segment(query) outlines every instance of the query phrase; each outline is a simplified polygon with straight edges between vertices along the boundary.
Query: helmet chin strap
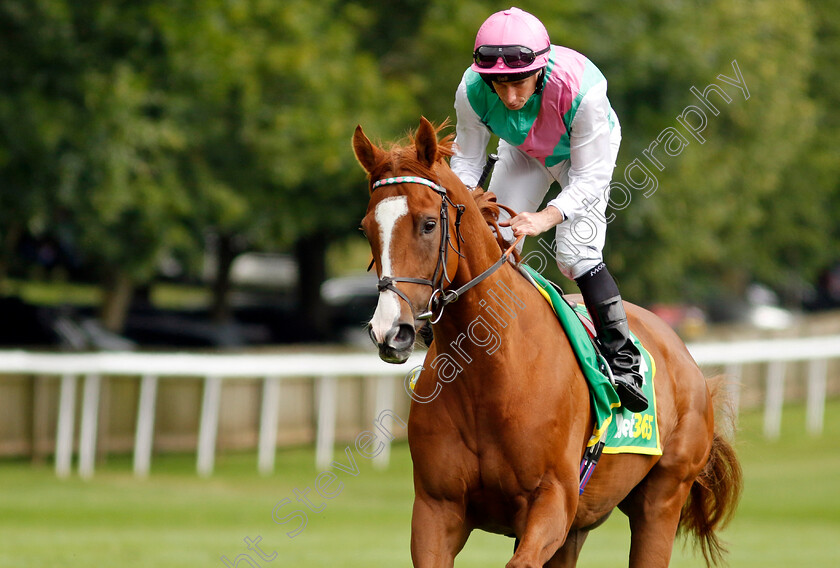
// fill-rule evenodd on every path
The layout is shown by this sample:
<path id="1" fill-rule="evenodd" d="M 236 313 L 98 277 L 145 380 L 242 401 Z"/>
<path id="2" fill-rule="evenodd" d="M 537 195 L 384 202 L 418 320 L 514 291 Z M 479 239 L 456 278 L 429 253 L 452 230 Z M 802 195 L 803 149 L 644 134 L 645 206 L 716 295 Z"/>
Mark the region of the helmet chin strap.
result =
<path id="1" fill-rule="evenodd" d="M 538 77 L 536 89 L 534 94 L 541 94 L 543 90 L 545 83 L 546 75 L 545 71 L 546 69 L 544 66 L 540 71 L 540 76 Z"/>

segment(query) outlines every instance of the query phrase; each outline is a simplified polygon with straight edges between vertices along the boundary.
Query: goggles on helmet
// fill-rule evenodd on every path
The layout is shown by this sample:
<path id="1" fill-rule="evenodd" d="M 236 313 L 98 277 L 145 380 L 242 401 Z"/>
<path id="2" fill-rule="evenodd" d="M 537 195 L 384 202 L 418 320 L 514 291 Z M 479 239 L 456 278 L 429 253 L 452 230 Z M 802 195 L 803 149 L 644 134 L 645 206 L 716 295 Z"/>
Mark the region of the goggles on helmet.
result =
<path id="1" fill-rule="evenodd" d="M 473 55 L 475 64 L 481 68 L 489 69 L 495 66 L 499 57 L 501 57 L 508 68 L 522 68 L 531 65 L 535 60 L 537 56 L 542 55 L 549 52 L 550 46 L 542 50 L 536 52 L 526 46 L 516 45 L 506 45 L 502 46 L 486 45 L 481 45 L 475 50 Z"/>

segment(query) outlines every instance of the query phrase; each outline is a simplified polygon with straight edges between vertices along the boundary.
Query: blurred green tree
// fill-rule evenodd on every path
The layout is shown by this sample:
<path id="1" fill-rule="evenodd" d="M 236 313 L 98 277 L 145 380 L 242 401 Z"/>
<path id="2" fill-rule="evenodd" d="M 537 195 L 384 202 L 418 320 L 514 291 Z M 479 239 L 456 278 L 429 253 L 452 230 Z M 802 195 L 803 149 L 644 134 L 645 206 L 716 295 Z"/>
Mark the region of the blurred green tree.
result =
<path id="1" fill-rule="evenodd" d="M 762 246 L 756 250 L 754 268 L 756 277 L 772 285 L 792 302 L 802 301 L 803 287 L 808 294 L 807 284 L 815 282 L 815 276 L 840 259 L 840 170 L 838 151 L 840 144 L 840 23 L 840 2 L 810 0 L 805 3 L 809 7 L 814 30 L 812 60 L 802 63 L 807 74 L 806 92 L 815 105 L 812 134 L 803 145 L 790 149 L 793 153 L 789 165 L 784 170 L 777 190 L 762 201 L 768 220 L 753 236 Z M 782 89 L 788 88 L 784 82 L 776 87 Z"/>
<path id="2" fill-rule="evenodd" d="M 610 230 L 609 257 L 630 297 L 644 302 L 685 299 L 700 301 L 714 295 L 742 296 L 748 283 L 756 277 L 787 273 L 784 262 L 760 236 L 814 208 L 810 199 L 797 203 L 783 216 L 768 203 L 778 203 L 789 190 L 782 177 L 795 163 L 795 156 L 814 133 L 815 104 L 807 91 L 813 51 L 812 21 L 807 5 L 800 1 L 766 0 L 733 4 L 728 2 L 678 3 L 643 2 L 632 6 L 611 0 L 589 4 L 589 52 L 610 80 L 611 99 L 621 119 L 624 138 L 614 179 L 631 187 L 632 203 L 618 215 Z M 658 190 L 648 197 L 631 186 L 626 169 L 637 159 L 657 178 Z M 688 145 L 671 157 L 651 146 L 669 126 L 682 134 Z M 707 121 L 699 141 L 685 124 L 697 125 Z M 796 228 L 800 243 L 812 238 L 807 227 Z M 717 92 L 708 91 L 704 103 L 702 94 L 712 82 L 721 89 Z M 658 155 L 661 165 L 652 164 L 645 151 Z M 732 84 L 740 72 L 743 85 Z"/>
<path id="3" fill-rule="evenodd" d="M 75 77 L 69 66 L 68 19 L 59 10 L 51 11 L 40 5 L 29 7 L 25 1 L 0 3 L 0 98 L 0 286 L 4 280 L 21 238 L 30 224 L 46 224 L 44 216 L 52 197 L 50 189 L 58 185 L 59 167 L 54 158 L 70 126 L 67 118 L 73 105 L 81 102 L 74 89 Z"/>
<path id="4" fill-rule="evenodd" d="M 176 255 L 196 271 L 209 234 L 218 242 L 213 312 L 220 322 L 229 316 L 230 263 L 245 249 L 293 251 L 301 269 L 298 302 L 312 338 L 324 333 L 326 320 L 319 294 L 327 245 L 355 231 L 367 200 L 362 170 L 355 164 L 349 141 L 356 123 L 375 138 L 388 140 L 415 126 L 421 113 L 438 123 L 453 115 L 454 91 L 469 60 L 477 27 L 499 6 L 488 0 L 326 0 L 322 1 L 143 0 L 136 1 L 5 0 L 0 11 L 0 282 L 23 234 L 60 231 L 97 271 L 105 291 L 101 317 L 112 330 L 121 328 L 133 287 L 151 281 L 162 258 Z M 840 169 L 835 156 L 840 125 L 837 82 L 840 15 L 836 2 L 770 0 L 685 2 L 567 1 L 529 0 L 519 5 L 544 20 L 554 42 L 582 51 L 605 72 L 624 137 L 614 180 L 628 187 L 629 201 L 611 224 L 606 254 L 626 296 L 635 301 L 702 299 L 721 292 L 738 294 L 755 278 L 779 288 L 798 286 L 837 255 Z M 686 128 L 690 104 L 706 113 L 702 144 Z M 662 134 L 677 130 L 686 141 L 675 155 L 664 155 Z M 715 82 L 731 100 L 712 92 L 708 98 L 720 113 L 715 114 L 695 95 Z M 640 162 L 655 180 L 656 192 L 631 187 L 639 185 Z M 735 61 L 746 89 L 719 78 L 736 78 Z"/>
<path id="5" fill-rule="evenodd" d="M 1 7 L 4 98 L 0 104 L 0 128 L 6 141 L 0 154 L 2 267 L 6 265 L 23 230 L 44 231 L 61 222 L 86 261 L 97 266 L 104 285 L 103 320 L 110 329 L 121 329 L 134 286 L 151 280 L 161 258 L 174 252 L 187 259 L 199 256 L 207 230 L 217 234 L 219 260 L 214 311 L 218 319 L 226 318 L 230 263 L 242 247 L 295 250 L 301 267 L 300 304 L 316 335 L 327 323 L 318 305 L 327 242 L 355 230 L 366 201 L 362 172 L 355 164 L 348 144 L 355 124 L 364 123 L 370 130 L 393 136 L 411 104 L 410 96 L 397 83 L 382 80 L 374 56 L 356 47 L 361 38 L 354 31 L 370 17 L 366 9 L 336 1 L 232 2 L 226 0 L 117 2 L 102 0 L 83 3 L 11 0 Z"/>
<path id="6" fill-rule="evenodd" d="M 808 85 L 831 71 L 827 62 L 814 69 L 814 36 L 812 7 L 802 1 L 765 0 L 737 3 L 712 0 L 705 2 L 676 2 L 603 0 L 556 3 L 534 0 L 518 4 L 543 20 L 554 42 L 578 50 L 594 61 L 609 80 L 609 95 L 622 125 L 623 142 L 613 180 L 627 187 L 625 195 L 613 189 L 614 215 L 605 253 L 628 298 L 638 302 L 686 300 L 700 301 L 717 294 L 741 295 L 752 278 L 778 286 L 794 271 L 807 280 L 814 276 L 814 248 L 825 233 L 830 215 L 813 204 L 826 192 L 824 181 L 804 189 L 796 158 L 813 140 L 819 99 Z M 439 0 L 430 4 L 412 52 L 409 85 L 415 85 L 422 108 L 436 118 L 451 116 L 454 90 L 468 62 L 475 34 L 482 21 L 499 7 L 490 2 Z M 672 157 L 663 151 L 668 129 L 677 130 L 686 142 Z M 691 89 L 702 93 L 710 83 L 717 83 L 728 99 L 707 91 L 709 109 Z M 680 120 L 697 126 L 705 120 L 700 138 L 694 138 Z M 840 14 L 828 7 L 821 9 L 820 19 L 838 21 Z M 816 176 L 835 177 L 830 168 L 811 163 Z M 720 74 L 737 81 L 737 72 L 743 75 L 744 90 L 719 78 Z M 836 117 L 836 107 L 824 97 L 823 112 Z M 824 152 L 808 153 L 826 162 L 830 161 Z M 821 24 L 825 34 L 836 28 Z M 822 140 L 819 148 L 835 148 Z M 644 153 L 655 155 L 658 165 Z"/>
<path id="7" fill-rule="evenodd" d="M 107 327 L 117 330 L 121 327 L 134 282 L 149 278 L 154 272 L 160 251 L 178 237 L 173 214 L 184 205 L 172 155 L 183 147 L 183 131 L 164 114 L 166 94 L 154 80 L 165 60 L 158 34 L 146 16 L 147 3 L 85 2 L 44 1 L 20 2 L 13 0 L 2 5 L 4 56 L 11 60 L 3 63 L 4 99 L 0 112 L 7 158 L 2 160 L 4 214 L 12 219 L 6 226 L 5 248 L 9 252 L 24 229 L 43 233 L 61 224 L 76 250 L 97 268 L 104 289 L 101 317 Z"/>
<path id="8" fill-rule="evenodd" d="M 355 231 L 367 200 L 361 169 L 356 164 L 348 142 L 357 123 L 371 130 L 393 136 L 415 110 L 408 92 L 395 82 L 383 79 L 374 56 L 360 47 L 364 36 L 356 31 L 370 22 L 370 11 L 334 0 L 316 3 L 302 1 L 233 3 L 219 0 L 194 15 L 188 5 L 182 6 L 181 18 L 173 20 L 170 12 L 159 19 L 173 51 L 172 90 L 182 94 L 178 111 L 179 123 L 189 125 L 190 141 L 180 160 L 183 179 L 188 186 L 194 204 L 189 222 L 199 231 L 212 230 L 217 236 L 217 272 L 214 290 L 214 318 L 221 322 L 229 313 L 230 267 L 235 256 L 245 248 L 293 251 L 299 270 L 298 294 L 300 338 L 324 337 L 328 323 L 319 288 L 326 275 L 325 261 L 328 244 Z"/>

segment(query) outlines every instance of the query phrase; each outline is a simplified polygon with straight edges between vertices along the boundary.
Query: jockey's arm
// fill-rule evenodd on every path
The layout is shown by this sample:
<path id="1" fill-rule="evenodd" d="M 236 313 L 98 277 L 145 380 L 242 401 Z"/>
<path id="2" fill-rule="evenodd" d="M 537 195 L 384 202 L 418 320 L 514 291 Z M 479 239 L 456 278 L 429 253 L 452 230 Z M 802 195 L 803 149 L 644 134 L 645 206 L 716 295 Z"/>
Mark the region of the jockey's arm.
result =
<path id="1" fill-rule="evenodd" d="M 486 161 L 487 146 L 491 138 L 491 134 L 471 106 L 467 97 L 466 85 L 463 79 L 456 90 L 455 105 L 457 122 L 456 126 L 455 153 L 450 160 L 450 167 L 466 186 L 473 187 L 477 184 Z"/>
<path id="2" fill-rule="evenodd" d="M 563 213 L 564 219 L 573 221 L 579 216 L 586 215 L 599 201 L 607 199 L 607 192 L 615 165 L 610 144 L 610 118 L 611 108 L 606 95 L 606 81 L 591 87 L 581 102 L 570 129 L 570 160 L 569 181 L 558 196 L 547 204 L 553 206 Z"/>
<path id="3" fill-rule="evenodd" d="M 536 213 L 526 212 L 522 212 L 511 219 L 501 219 L 498 224 L 503 227 L 512 227 L 515 236 L 523 235 L 532 236 L 536 236 L 550 229 L 564 221 L 564 215 L 559 209 L 549 204 L 545 209 Z"/>

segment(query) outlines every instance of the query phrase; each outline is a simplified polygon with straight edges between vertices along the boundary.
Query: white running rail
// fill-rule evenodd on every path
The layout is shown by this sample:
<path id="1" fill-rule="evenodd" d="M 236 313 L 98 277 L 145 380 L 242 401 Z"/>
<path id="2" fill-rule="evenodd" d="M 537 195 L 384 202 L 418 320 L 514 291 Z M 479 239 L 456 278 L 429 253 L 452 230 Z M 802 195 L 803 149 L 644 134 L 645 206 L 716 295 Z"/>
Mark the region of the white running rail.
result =
<path id="1" fill-rule="evenodd" d="M 134 452 L 134 474 L 146 477 L 150 469 L 158 378 L 199 377 L 204 379 L 197 452 L 197 473 L 203 476 L 211 475 L 214 466 L 222 383 L 227 380 L 262 378 L 263 387 L 258 448 L 258 470 L 265 475 L 273 472 L 279 412 L 280 380 L 305 377 L 316 381 L 317 403 L 316 465 L 325 468 L 332 460 L 337 402 L 336 380 L 341 377 L 376 377 L 376 415 L 393 407 L 396 394 L 395 383 L 423 362 L 424 354 L 418 353 L 398 367 L 381 362 L 375 353 L 349 354 L 218 354 L 106 352 L 77 354 L 38 353 L 22 351 L 0 351 L 0 381 L 3 375 L 53 375 L 61 377 L 55 451 L 56 475 L 65 477 L 71 474 L 76 393 L 79 377 L 83 377 L 78 471 L 81 477 L 92 477 L 94 470 L 101 379 L 105 376 L 138 377 L 140 382 Z M 768 363 L 763 433 L 771 439 L 780 434 L 786 366 L 790 362 L 807 361 L 807 430 L 815 436 L 822 432 L 829 359 L 840 359 L 840 340 L 839 336 L 696 344 L 688 347 L 700 366 L 723 366 L 725 374 L 738 378 L 743 364 Z M 386 448 L 374 461 L 380 467 L 387 465 L 389 452 Z M 736 387 L 734 393 L 736 409 L 741 391 Z"/>

